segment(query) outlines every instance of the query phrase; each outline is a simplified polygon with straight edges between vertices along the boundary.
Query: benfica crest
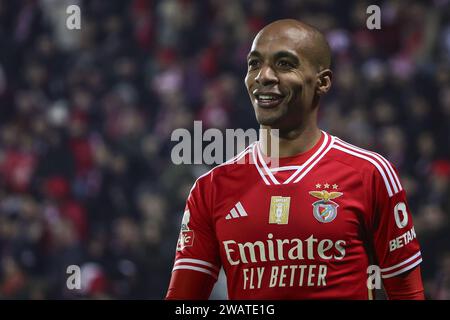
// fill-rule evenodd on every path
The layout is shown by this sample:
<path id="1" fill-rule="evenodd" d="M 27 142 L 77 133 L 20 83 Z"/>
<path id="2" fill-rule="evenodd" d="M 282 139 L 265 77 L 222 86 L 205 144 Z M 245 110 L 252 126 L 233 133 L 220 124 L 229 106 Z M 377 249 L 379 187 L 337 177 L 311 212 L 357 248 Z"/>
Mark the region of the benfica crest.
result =
<path id="1" fill-rule="evenodd" d="M 329 192 L 325 190 L 320 191 L 310 191 L 309 194 L 315 197 L 321 199 L 313 203 L 313 214 L 316 219 L 320 222 L 324 223 L 328 223 L 332 221 L 336 218 L 337 214 L 337 209 L 339 205 L 335 202 L 330 200 L 340 197 L 344 194 L 341 192 Z"/>

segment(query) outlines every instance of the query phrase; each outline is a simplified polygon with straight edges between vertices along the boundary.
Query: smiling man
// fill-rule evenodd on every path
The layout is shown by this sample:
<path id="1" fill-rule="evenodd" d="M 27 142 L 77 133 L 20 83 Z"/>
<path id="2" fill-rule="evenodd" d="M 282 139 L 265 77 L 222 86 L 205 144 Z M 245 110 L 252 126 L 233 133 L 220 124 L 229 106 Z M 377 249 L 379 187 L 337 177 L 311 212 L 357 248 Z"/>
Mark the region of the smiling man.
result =
<path id="1" fill-rule="evenodd" d="M 321 130 L 316 123 L 320 97 L 328 92 L 331 86 L 330 49 L 324 37 L 317 29 L 295 20 L 281 20 L 270 24 L 261 30 L 254 39 L 248 58 L 248 70 L 245 82 L 259 126 L 269 132 L 237 156 L 197 179 L 187 200 L 167 299 L 208 299 L 222 266 L 227 276 L 228 298 L 233 299 L 372 299 L 374 294 L 367 284 L 369 266 L 377 265 L 389 299 L 424 299 L 419 263 L 422 259 L 405 193 L 393 165 L 380 155 L 349 144 Z M 276 159 L 269 147 L 273 138 L 279 143 L 279 154 Z"/>

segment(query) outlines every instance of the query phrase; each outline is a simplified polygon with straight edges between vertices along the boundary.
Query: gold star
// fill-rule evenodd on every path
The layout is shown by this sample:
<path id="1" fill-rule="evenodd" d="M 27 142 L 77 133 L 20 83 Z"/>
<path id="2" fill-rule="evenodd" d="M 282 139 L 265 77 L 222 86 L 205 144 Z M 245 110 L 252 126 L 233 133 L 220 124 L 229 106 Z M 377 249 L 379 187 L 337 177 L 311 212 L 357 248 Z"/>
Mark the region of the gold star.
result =
<path id="1" fill-rule="evenodd" d="M 329 188 L 331 186 L 327 183 L 325 184 L 324 185 L 325 188 Z"/>
<path id="2" fill-rule="evenodd" d="M 333 186 L 333 189 L 337 189 L 338 187 L 338 185 L 337 184 L 333 184 L 332 188 Z"/>
<path id="3" fill-rule="evenodd" d="M 321 188 L 321 184 L 316 184 L 316 188 Z"/>

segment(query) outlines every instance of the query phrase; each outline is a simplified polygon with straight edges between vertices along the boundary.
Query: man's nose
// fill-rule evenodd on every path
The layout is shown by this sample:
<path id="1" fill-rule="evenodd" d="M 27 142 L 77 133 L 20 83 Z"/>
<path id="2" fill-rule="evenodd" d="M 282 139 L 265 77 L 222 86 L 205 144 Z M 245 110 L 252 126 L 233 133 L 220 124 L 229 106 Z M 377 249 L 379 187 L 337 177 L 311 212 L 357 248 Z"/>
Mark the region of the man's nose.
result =
<path id="1" fill-rule="evenodd" d="M 262 66 L 260 70 L 255 79 L 256 82 L 261 85 L 264 86 L 277 83 L 278 81 L 276 74 L 273 69 L 269 66 Z"/>

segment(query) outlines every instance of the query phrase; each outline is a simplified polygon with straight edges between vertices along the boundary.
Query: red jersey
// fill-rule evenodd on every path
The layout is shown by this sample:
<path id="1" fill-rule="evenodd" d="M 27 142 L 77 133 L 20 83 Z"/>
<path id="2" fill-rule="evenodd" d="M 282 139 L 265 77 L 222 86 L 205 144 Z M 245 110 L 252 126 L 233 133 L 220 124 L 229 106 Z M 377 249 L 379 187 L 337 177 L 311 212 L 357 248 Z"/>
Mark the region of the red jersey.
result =
<path id="1" fill-rule="evenodd" d="M 404 190 L 393 165 L 379 154 L 356 147 L 322 131 L 321 139 L 311 150 L 299 155 L 279 159 L 279 167 L 271 167 L 270 159 L 263 155 L 257 141 L 233 159 L 214 168 L 196 181 L 187 200 L 173 270 L 186 269 L 205 273 L 217 279 L 220 268 L 224 269 L 227 278 L 228 298 L 233 299 L 368 299 L 370 295 L 367 284 L 369 264 L 379 266 L 382 278 L 393 277 L 413 268 L 422 261 L 420 250 Z"/>

